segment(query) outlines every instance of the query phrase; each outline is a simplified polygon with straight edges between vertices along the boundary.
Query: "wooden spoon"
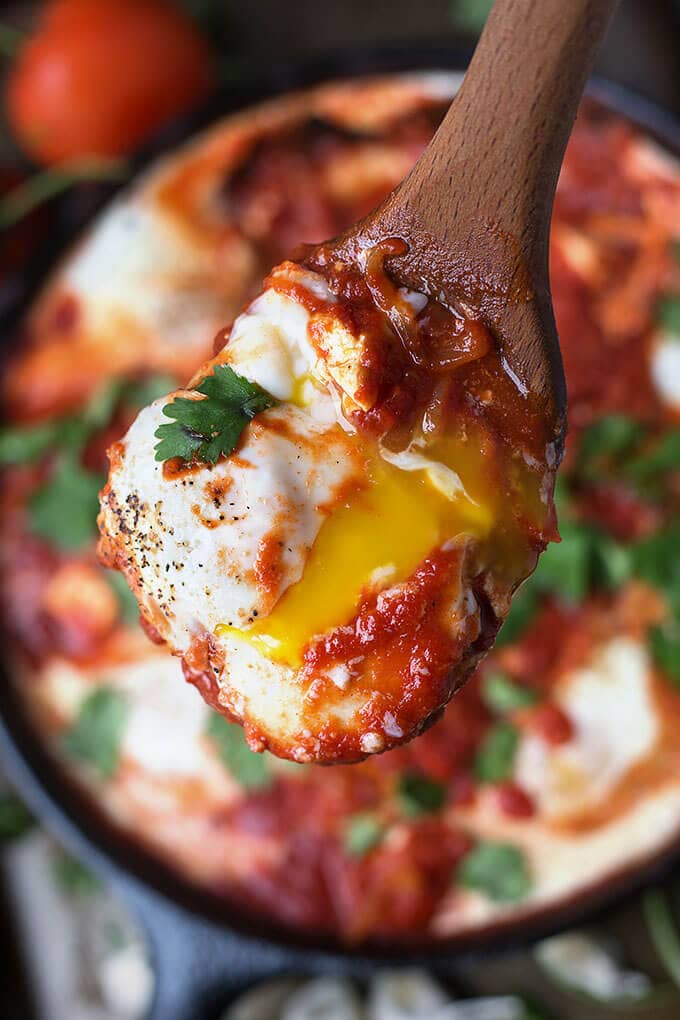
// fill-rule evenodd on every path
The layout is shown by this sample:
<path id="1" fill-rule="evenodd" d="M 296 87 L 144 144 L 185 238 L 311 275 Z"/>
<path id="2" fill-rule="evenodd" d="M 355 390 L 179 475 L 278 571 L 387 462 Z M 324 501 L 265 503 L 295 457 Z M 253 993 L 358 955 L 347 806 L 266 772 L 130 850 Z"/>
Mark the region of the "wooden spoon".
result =
<path id="1" fill-rule="evenodd" d="M 351 261 L 360 260 L 362 251 L 392 237 L 406 241 L 407 253 L 385 260 L 390 276 L 399 284 L 466 307 L 479 314 L 498 337 L 505 366 L 521 387 L 540 400 L 560 458 L 565 430 L 566 390 L 550 295 L 548 268 L 548 239 L 553 202 L 560 166 L 585 82 L 617 0 L 496 0 L 461 88 L 427 150 L 401 185 L 370 215 L 330 245 L 332 253 Z"/>

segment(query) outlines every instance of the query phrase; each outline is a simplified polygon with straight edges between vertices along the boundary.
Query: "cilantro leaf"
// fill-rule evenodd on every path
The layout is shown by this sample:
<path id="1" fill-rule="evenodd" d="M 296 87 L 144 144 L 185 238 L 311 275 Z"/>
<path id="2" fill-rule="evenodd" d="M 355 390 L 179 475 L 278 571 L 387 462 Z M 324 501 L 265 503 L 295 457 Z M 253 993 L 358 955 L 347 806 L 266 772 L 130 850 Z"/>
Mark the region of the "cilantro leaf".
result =
<path id="1" fill-rule="evenodd" d="M 493 783 L 505 780 L 511 773 L 519 741 L 519 734 L 516 728 L 507 722 L 500 722 L 491 728 L 487 733 L 477 751 L 474 763 L 474 773 L 480 781 Z"/>
<path id="2" fill-rule="evenodd" d="M 158 373 L 141 379 L 129 379 L 125 380 L 120 396 L 120 402 L 127 405 L 136 410 L 141 409 L 172 391 L 177 386 L 177 381 L 172 375 Z"/>
<path id="3" fill-rule="evenodd" d="M 578 455 L 577 472 L 586 478 L 597 479 L 610 468 L 613 461 L 626 455 L 640 442 L 644 435 L 644 428 L 639 422 L 625 415 L 612 414 L 603 417 L 586 429 L 581 438 Z"/>
<path id="4" fill-rule="evenodd" d="M 442 809 L 446 800 L 446 786 L 426 775 L 417 771 L 407 771 L 400 777 L 397 788 L 397 795 L 400 806 L 403 812 L 410 817 L 416 817 L 428 813 L 436 812 Z"/>
<path id="5" fill-rule="evenodd" d="M 497 902 L 510 902 L 519 900 L 525 897 L 531 888 L 531 881 L 525 857 L 520 849 L 511 844 L 488 842 L 481 842 L 462 860 L 457 872 L 457 882 L 467 888 L 483 893 L 491 900 Z"/>
<path id="6" fill-rule="evenodd" d="M 234 450 L 245 427 L 259 413 L 275 405 L 277 401 L 257 385 L 240 376 L 229 365 L 217 365 L 212 375 L 207 376 L 196 389 L 205 399 L 176 398 L 163 408 L 163 414 L 174 421 L 159 426 L 155 434 L 158 441 L 155 457 L 157 461 L 165 461 L 177 457 L 186 461 L 195 460 L 214 465 L 221 455 L 228 455 Z"/>
<path id="7" fill-rule="evenodd" d="M 676 337 L 680 337 L 680 296 L 672 295 L 667 295 L 659 303 L 657 309 L 657 318 L 660 325 L 671 334 Z"/>
<path id="8" fill-rule="evenodd" d="M 90 896 L 100 890 L 101 884 L 97 876 L 85 865 L 81 861 L 62 850 L 58 850 L 51 864 L 51 871 L 55 883 L 62 893 L 68 896 L 78 897 L 83 896 Z"/>
<path id="9" fill-rule="evenodd" d="M 385 827 L 382 821 L 371 813 L 365 812 L 350 816 L 344 831 L 344 850 L 351 856 L 362 856 L 379 845 L 385 835 Z"/>
<path id="10" fill-rule="evenodd" d="M 106 578 L 117 599 L 122 620 L 127 623 L 136 623 L 139 619 L 139 607 L 136 599 L 129 587 L 123 574 L 114 570 L 106 570 Z"/>
<path id="11" fill-rule="evenodd" d="M 680 686 L 680 619 L 676 615 L 660 626 L 653 629 L 650 634 L 649 640 L 650 648 L 653 658 L 660 669 L 674 685 Z"/>
<path id="12" fill-rule="evenodd" d="M 268 761 L 265 755 L 254 752 L 249 748 L 242 729 L 238 724 L 232 723 L 219 714 L 215 713 L 209 718 L 206 730 L 207 735 L 214 745 L 220 759 L 236 781 L 245 789 L 256 789 L 268 786 L 271 782 L 271 775 Z"/>
<path id="13" fill-rule="evenodd" d="M 561 520 L 560 525 L 561 542 L 550 545 L 542 555 L 536 571 L 531 580 L 534 587 L 541 591 L 557 592 L 569 602 L 579 602 L 584 598 L 589 588 L 593 546 L 593 530 L 573 521 Z"/>
<path id="14" fill-rule="evenodd" d="M 111 778 L 117 770 L 119 748 L 127 717 L 127 708 L 124 697 L 120 692 L 109 686 L 101 686 L 86 697 L 81 704 L 75 722 L 64 737 L 64 749 L 72 756 L 93 766 L 103 778 Z"/>
<path id="15" fill-rule="evenodd" d="M 32 463 L 56 448 L 81 449 L 92 434 L 109 424 L 117 407 L 123 403 L 135 410 L 140 409 L 173 389 L 176 381 L 169 375 L 156 374 L 140 380 L 132 380 L 124 377 L 112 380 L 95 392 L 79 413 L 36 423 L 31 425 L 0 425 L 0 466 Z"/>
<path id="16" fill-rule="evenodd" d="M 71 550 L 80 548 L 94 538 L 97 532 L 96 520 L 99 508 L 98 495 L 105 480 L 100 474 L 91 472 L 81 466 L 74 455 L 67 453 L 59 458 L 48 482 L 33 494 L 28 507 L 29 524 L 32 532 L 62 549 Z"/>
<path id="17" fill-rule="evenodd" d="M 633 556 L 632 549 L 596 529 L 592 529 L 593 538 L 591 572 L 591 583 L 597 587 L 612 589 L 620 588 L 633 575 Z"/>
<path id="18" fill-rule="evenodd" d="M 537 697 L 535 692 L 515 682 L 503 673 L 497 672 L 488 675 L 484 680 L 482 687 L 482 696 L 487 707 L 498 714 L 502 714 L 530 706 L 536 703 Z"/>
<path id="19" fill-rule="evenodd" d="M 63 430 L 63 421 L 47 421 L 30 426 L 12 426 L 8 425 L 0 427 L 0 465 L 13 465 L 31 463 L 37 460 L 61 441 Z"/>
<path id="20" fill-rule="evenodd" d="M 665 433 L 649 452 L 637 454 L 622 466 L 622 473 L 629 479 L 639 485 L 653 480 L 659 475 L 672 470 L 678 470 L 680 466 L 680 429 L 676 428 Z"/>
<path id="21" fill-rule="evenodd" d="M 490 12 L 493 0 L 451 0 L 449 11 L 450 20 L 455 27 L 464 31 L 476 34 L 480 33 Z"/>
<path id="22" fill-rule="evenodd" d="M 631 549 L 632 571 L 634 575 L 662 592 L 671 609 L 675 612 L 680 612 L 680 558 L 677 553 L 680 548 L 680 520 L 676 520 L 663 530 L 638 543 Z"/>
<path id="23" fill-rule="evenodd" d="M 520 639 L 528 627 L 538 607 L 538 589 L 532 584 L 533 578 L 529 578 L 513 596 L 509 612 L 502 626 L 495 643 L 495 647 L 499 649 Z"/>
<path id="24" fill-rule="evenodd" d="M 5 791 L 0 794 L 0 844 L 9 842 L 22 837 L 33 828 L 35 822 L 29 811 L 21 800 L 13 793 Z"/>

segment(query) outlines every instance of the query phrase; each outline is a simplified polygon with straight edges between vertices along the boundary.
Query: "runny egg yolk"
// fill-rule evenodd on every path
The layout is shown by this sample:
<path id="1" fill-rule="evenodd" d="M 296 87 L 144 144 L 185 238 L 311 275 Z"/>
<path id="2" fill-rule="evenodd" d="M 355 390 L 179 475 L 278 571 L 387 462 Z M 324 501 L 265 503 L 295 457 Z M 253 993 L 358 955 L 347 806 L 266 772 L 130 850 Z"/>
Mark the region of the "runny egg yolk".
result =
<path id="1" fill-rule="evenodd" d="M 221 624 L 215 632 L 247 641 L 270 659 L 296 667 L 301 664 L 304 650 L 313 637 L 347 623 L 353 618 L 363 594 L 401 582 L 412 574 L 425 558 L 449 539 L 464 533 L 481 537 L 490 531 L 493 515 L 491 506 L 475 492 L 474 498 L 461 489 L 454 495 L 439 488 L 426 469 L 404 470 L 384 460 L 376 453 L 370 462 L 366 483 L 334 510 L 322 525 L 305 565 L 303 576 L 284 593 L 270 614 L 244 630 Z"/>

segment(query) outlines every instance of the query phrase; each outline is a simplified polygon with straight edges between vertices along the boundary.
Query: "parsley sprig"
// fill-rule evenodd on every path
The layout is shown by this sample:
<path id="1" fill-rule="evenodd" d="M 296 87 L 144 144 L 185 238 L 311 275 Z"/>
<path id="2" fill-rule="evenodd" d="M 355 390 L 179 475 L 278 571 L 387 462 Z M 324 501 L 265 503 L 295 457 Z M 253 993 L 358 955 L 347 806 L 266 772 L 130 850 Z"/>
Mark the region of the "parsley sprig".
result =
<path id="1" fill-rule="evenodd" d="M 97 391 L 79 412 L 29 425 L 0 425 L 0 466 L 32 464 L 47 456 L 54 456 L 53 466 L 46 482 L 33 493 L 28 505 L 28 521 L 32 532 L 64 550 L 78 550 L 95 538 L 98 507 L 98 493 L 105 481 L 105 475 L 83 466 L 82 455 L 89 440 L 109 424 L 118 408 L 123 407 L 136 410 L 171 390 L 175 382 L 170 376 L 160 374 L 137 380 L 123 377 L 110 381 Z"/>
<path id="2" fill-rule="evenodd" d="M 211 742 L 219 758 L 235 780 L 243 789 L 250 790 L 266 788 L 272 783 L 272 777 L 267 756 L 252 751 L 246 741 L 243 730 L 239 725 L 231 722 L 214 712 L 209 718 L 206 728 L 206 735 Z"/>
<path id="3" fill-rule="evenodd" d="M 97 688 L 84 699 L 79 708 L 75 721 L 65 735 L 63 745 L 67 753 L 74 758 L 86 763 L 96 770 L 102 779 L 108 779 L 114 776 L 118 765 L 120 746 L 127 719 L 127 705 L 122 693 L 111 686 L 104 685 Z"/>
<path id="4" fill-rule="evenodd" d="M 511 844 L 482 841 L 468 853 L 459 866 L 457 877 L 459 884 L 467 888 L 481 893 L 494 902 L 514 902 L 523 899 L 529 892 L 532 884 L 527 861 L 521 849 Z"/>
<path id="5" fill-rule="evenodd" d="M 259 413 L 274 406 L 277 402 L 275 398 L 258 386 L 237 373 L 229 365 L 217 365 L 213 373 L 205 377 L 196 390 L 201 398 L 178 397 L 163 407 L 163 413 L 173 421 L 159 426 L 154 435 L 159 441 L 155 449 L 156 461 L 165 461 L 176 458 L 187 461 L 215 464 L 221 455 L 228 455 L 233 452 L 245 427 Z"/>

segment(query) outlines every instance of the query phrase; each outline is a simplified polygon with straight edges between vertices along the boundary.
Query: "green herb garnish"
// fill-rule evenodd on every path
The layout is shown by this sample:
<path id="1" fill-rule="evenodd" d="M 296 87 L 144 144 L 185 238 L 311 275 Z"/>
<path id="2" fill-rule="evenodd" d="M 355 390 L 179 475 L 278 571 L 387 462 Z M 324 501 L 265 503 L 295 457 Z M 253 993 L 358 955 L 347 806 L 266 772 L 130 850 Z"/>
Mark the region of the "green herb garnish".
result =
<path id="1" fill-rule="evenodd" d="M 450 20 L 455 27 L 474 34 L 480 33 L 490 12 L 493 0 L 450 0 Z"/>
<path id="2" fill-rule="evenodd" d="M 22 801 L 14 794 L 10 792 L 3 792 L 0 796 L 0 843 L 10 842 L 23 836 L 33 828 L 35 824 L 34 819 Z"/>
<path id="3" fill-rule="evenodd" d="M 59 445 L 68 434 L 67 420 L 62 419 L 40 423 L 32 426 L 0 426 L 0 465 L 9 465 L 27 463 L 31 463 L 37 460 L 51 449 Z"/>
<path id="4" fill-rule="evenodd" d="M 127 708 L 124 697 L 120 692 L 109 686 L 101 686 L 86 697 L 80 706 L 75 722 L 64 738 L 64 748 L 73 757 L 89 764 L 95 768 L 102 778 L 111 778 L 117 770 L 120 743 L 127 718 Z"/>
<path id="5" fill-rule="evenodd" d="M 519 741 L 519 734 L 516 728 L 507 722 L 499 722 L 488 731 L 478 749 L 474 763 L 474 773 L 480 781 L 493 783 L 502 781 L 508 778 L 511 773 Z"/>
<path id="6" fill-rule="evenodd" d="M 103 476 L 85 469 L 73 455 L 65 454 L 59 458 L 52 475 L 45 485 L 34 493 L 28 505 L 29 522 L 32 532 L 62 549 L 71 550 L 80 548 L 94 538 L 97 532 L 96 521 L 99 507 L 98 494 L 105 481 Z"/>
<path id="7" fill-rule="evenodd" d="M 176 385 L 176 379 L 170 375 L 159 373 L 139 379 L 125 379 L 120 391 L 119 402 L 128 406 L 135 410 L 143 408 L 172 391 Z"/>
<path id="8" fill-rule="evenodd" d="M 261 388 L 238 374 L 229 365 L 218 365 L 212 374 L 206 377 L 195 390 L 206 399 L 175 398 L 163 408 L 163 414 L 174 421 L 158 426 L 155 435 L 158 440 L 155 456 L 157 461 L 165 461 L 175 458 L 212 464 L 216 463 L 221 455 L 228 455 L 233 452 L 245 427 L 259 413 L 274 406 L 278 401 Z"/>
<path id="9" fill-rule="evenodd" d="M 267 757 L 252 751 L 248 746 L 242 729 L 239 725 L 230 722 L 215 712 L 209 718 L 206 730 L 207 735 L 213 743 L 222 762 L 233 777 L 243 789 L 258 789 L 270 785 L 272 778 Z"/>
<path id="10" fill-rule="evenodd" d="M 503 673 L 496 672 L 488 675 L 484 680 L 482 687 L 482 696 L 485 703 L 491 711 L 501 714 L 528 707 L 536 703 L 537 697 L 535 692 L 515 682 Z"/>
<path id="11" fill-rule="evenodd" d="M 596 480 L 610 471 L 612 462 L 625 456 L 634 449 L 644 436 L 645 431 L 642 425 L 636 420 L 623 415 L 612 414 L 605 416 L 588 427 L 583 433 L 579 447 L 576 472 L 588 479 Z"/>
<path id="12" fill-rule="evenodd" d="M 521 587 L 513 597 L 509 612 L 502 626 L 495 643 L 495 647 L 499 648 L 514 643 L 525 633 L 538 608 L 538 589 L 533 586 L 533 578 L 529 578 Z"/>
<path id="13" fill-rule="evenodd" d="M 385 835 L 385 825 L 379 818 L 370 813 L 361 813 L 353 816 L 349 819 L 345 828 L 343 841 L 345 852 L 351 856 L 362 856 L 379 845 Z"/>
<path id="14" fill-rule="evenodd" d="M 552 543 L 542 555 L 537 569 L 532 579 L 533 583 L 539 590 L 556 592 L 569 602 L 581 602 L 587 593 L 590 585 L 590 569 L 592 561 L 593 543 L 593 530 L 570 520 L 562 520 L 560 524 L 561 543 Z"/>
<path id="15" fill-rule="evenodd" d="M 456 877 L 459 884 L 467 888 L 483 893 L 490 899 L 496 902 L 510 902 L 520 900 L 527 895 L 531 887 L 531 881 L 525 857 L 520 849 L 511 844 L 488 842 L 481 842 L 464 858 L 458 868 Z"/>
<path id="16" fill-rule="evenodd" d="M 58 455 L 52 473 L 44 485 L 33 494 L 28 506 L 28 523 L 33 532 L 60 548 L 69 550 L 78 549 L 95 538 L 98 507 L 98 494 L 105 481 L 104 475 L 87 470 L 81 463 L 82 452 L 90 438 L 109 424 L 118 406 L 125 405 L 135 410 L 173 388 L 173 379 L 165 375 L 155 375 L 139 381 L 122 378 L 111 381 L 97 391 L 79 413 L 33 425 L 0 427 L 0 465 L 30 464 L 55 451 Z"/>
<path id="17" fill-rule="evenodd" d="M 120 572 L 112 570 L 106 570 L 106 578 L 117 599 L 121 618 L 125 623 L 133 623 L 138 622 L 139 616 L 139 607 L 136 598 L 132 593 L 124 577 Z"/>
<path id="18" fill-rule="evenodd" d="M 656 479 L 659 475 L 672 470 L 680 471 L 680 429 L 672 429 L 664 434 L 647 452 L 637 454 L 624 463 L 621 470 L 624 477 L 637 485 L 642 486 Z"/>
<path id="19" fill-rule="evenodd" d="M 91 436 L 110 423 L 117 406 L 126 405 L 136 411 L 174 388 L 175 381 L 170 375 L 158 374 L 139 380 L 120 378 L 112 380 L 99 389 L 78 413 L 64 416 L 30 425 L 0 425 L 0 465 L 7 465 L 31 463 L 53 450 L 65 447 L 80 451 Z"/>
<path id="20" fill-rule="evenodd" d="M 402 812 L 411 818 L 441 810 L 445 804 L 447 791 L 445 785 L 420 772 L 410 771 L 404 773 L 399 779 L 397 789 L 397 796 Z"/>
<path id="21" fill-rule="evenodd" d="M 680 296 L 671 295 L 663 297 L 657 306 L 657 319 L 660 325 L 669 333 L 676 337 L 680 338 Z"/>
<path id="22" fill-rule="evenodd" d="M 649 644 L 652 655 L 659 669 L 676 685 L 680 686 L 680 617 L 674 615 L 660 626 L 653 629 L 650 634 Z"/>
<path id="23" fill-rule="evenodd" d="M 101 883 L 95 874 L 79 860 L 60 849 L 52 862 L 51 869 L 54 880 L 59 889 L 68 896 L 90 896 L 101 889 Z"/>
<path id="24" fill-rule="evenodd" d="M 652 942 L 674 984 L 680 988 L 680 936 L 667 898 L 661 889 L 652 889 L 644 895 L 642 903 L 644 916 Z"/>

